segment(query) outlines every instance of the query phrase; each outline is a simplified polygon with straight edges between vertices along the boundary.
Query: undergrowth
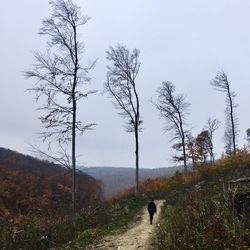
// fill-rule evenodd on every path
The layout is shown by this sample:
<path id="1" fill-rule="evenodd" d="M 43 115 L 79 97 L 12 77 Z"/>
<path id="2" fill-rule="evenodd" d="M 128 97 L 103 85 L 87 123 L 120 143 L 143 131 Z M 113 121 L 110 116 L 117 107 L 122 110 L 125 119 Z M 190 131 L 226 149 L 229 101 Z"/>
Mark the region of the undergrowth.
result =
<path id="1" fill-rule="evenodd" d="M 136 199 L 131 195 L 125 195 L 125 196 L 100 204 L 95 207 L 91 207 L 82 211 L 76 218 L 75 226 L 73 226 L 70 217 L 59 217 L 54 219 L 41 217 L 30 217 L 22 223 L 18 224 L 14 227 L 8 227 L 0 228 L 0 249 L 4 250 L 23 249 L 27 250 L 64 249 L 84 249 L 85 246 L 99 239 L 105 235 L 110 233 L 115 230 L 121 229 L 125 227 L 133 220 L 135 216 L 145 203 L 145 198 L 140 197 Z"/>
<path id="2" fill-rule="evenodd" d="M 205 167 L 196 171 L 197 172 L 182 174 L 178 173 L 173 179 L 169 188 L 165 193 L 166 205 L 163 211 L 162 220 L 158 232 L 157 243 L 158 249 L 171 250 L 186 250 L 193 249 L 216 250 L 222 250 L 226 249 L 231 250 L 247 250 L 250 246 L 250 202 L 249 200 L 250 182 L 230 182 L 233 180 L 250 176 L 250 156 L 245 152 L 239 152 L 237 156 L 225 157 L 218 161 L 214 167 Z"/>
<path id="3" fill-rule="evenodd" d="M 134 220 L 136 215 L 142 208 L 145 205 L 146 201 L 145 197 L 136 197 L 138 198 L 130 197 L 125 197 L 127 198 L 118 199 L 110 202 L 110 206 L 108 210 L 102 211 L 102 213 L 97 213 L 95 217 L 96 223 L 87 229 L 78 231 L 77 236 L 74 241 L 68 243 L 63 249 L 84 249 L 84 247 L 100 239 L 106 235 L 111 234 L 115 231 L 120 230 L 125 230 L 129 223 L 130 223 Z"/>

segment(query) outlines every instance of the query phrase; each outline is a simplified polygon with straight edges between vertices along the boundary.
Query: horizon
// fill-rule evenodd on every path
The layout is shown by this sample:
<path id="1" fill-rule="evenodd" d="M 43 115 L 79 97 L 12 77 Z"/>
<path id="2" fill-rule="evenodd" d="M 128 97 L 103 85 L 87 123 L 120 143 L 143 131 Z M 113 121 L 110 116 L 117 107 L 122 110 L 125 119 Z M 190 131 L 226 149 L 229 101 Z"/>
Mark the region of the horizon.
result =
<path id="1" fill-rule="evenodd" d="M 135 171 L 135 167 L 134 166 L 130 167 L 122 166 L 104 166 L 100 165 L 98 166 L 77 166 L 77 170 L 78 169 L 80 168 L 78 167 L 83 168 L 89 169 L 94 168 L 114 168 L 129 169 L 134 169 Z M 138 170 L 145 169 L 147 170 L 148 168 L 149 170 L 154 169 L 154 170 L 159 169 L 174 168 L 180 167 L 180 168 L 185 166 L 181 165 L 175 165 L 177 166 L 161 167 L 150 167 L 152 168 L 148 167 L 150 168 L 146 167 L 140 167 L 140 169 Z"/>

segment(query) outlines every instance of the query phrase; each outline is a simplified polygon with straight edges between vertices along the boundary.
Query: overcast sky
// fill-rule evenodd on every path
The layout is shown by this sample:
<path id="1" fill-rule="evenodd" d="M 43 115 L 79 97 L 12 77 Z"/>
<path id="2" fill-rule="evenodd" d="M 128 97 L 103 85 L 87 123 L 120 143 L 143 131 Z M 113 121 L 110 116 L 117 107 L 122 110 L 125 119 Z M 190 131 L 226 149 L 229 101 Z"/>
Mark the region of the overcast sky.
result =
<path id="1" fill-rule="evenodd" d="M 236 101 L 239 105 L 237 111 L 239 122 L 239 146 L 243 147 L 246 128 L 250 127 L 249 116 L 250 60 L 250 0 L 177 0 L 173 1 L 165 0 L 80 0 L 75 0 L 77 4 L 81 6 L 83 13 L 91 17 L 90 21 L 82 28 L 80 36 L 84 42 L 86 49 L 83 64 L 91 60 L 98 59 L 97 65 L 91 74 L 92 80 L 92 88 L 100 91 L 96 94 L 91 96 L 80 105 L 79 116 L 84 123 L 93 122 L 98 124 L 94 130 L 87 133 L 77 139 L 77 153 L 82 155 L 81 161 L 87 166 L 104 165 L 134 167 L 134 139 L 133 134 L 125 132 L 124 120 L 118 116 L 109 98 L 101 94 L 106 76 L 106 51 L 109 46 L 115 46 L 119 43 L 126 46 L 130 49 L 137 48 L 141 51 L 140 60 L 142 64 L 137 81 L 139 96 L 141 100 L 141 113 L 144 123 L 144 129 L 140 136 L 140 167 L 166 167 L 174 164 L 171 160 L 174 153 L 171 149 L 170 135 L 163 132 L 164 121 L 159 118 L 159 113 L 149 101 L 151 98 L 156 99 L 156 90 L 164 80 L 173 82 L 176 86 L 176 91 L 185 95 L 190 105 L 190 114 L 187 119 L 194 136 L 201 131 L 209 117 L 218 119 L 223 123 L 215 136 L 215 150 L 218 157 L 224 150 L 223 136 L 225 120 L 224 116 L 225 102 L 225 94 L 215 91 L 209 83 L 219 70 L 223 70 L 227 73 L 232 85 L 233 90 L 237 93 Z M 45 37 L 41 37 L 37 34 L 43 19 L 49 16 L 50 9 L 47 1 L 21 0 L 1 0 L 0 29 L 0 82 L 1 86 L 0 97 L 0 146 L 18 151 L 30 155 L 28 143 L 38 143 L 42 148 L 42 143 L 38 139 L 38 135 L 43 129 L 38 118 L 37 105 L 34 100 L 34 96 L 26 91 L 35 81 L 25 80 L 22 71 L 31 69 L 34 62 L 32 51 L 45 51 Z"/>

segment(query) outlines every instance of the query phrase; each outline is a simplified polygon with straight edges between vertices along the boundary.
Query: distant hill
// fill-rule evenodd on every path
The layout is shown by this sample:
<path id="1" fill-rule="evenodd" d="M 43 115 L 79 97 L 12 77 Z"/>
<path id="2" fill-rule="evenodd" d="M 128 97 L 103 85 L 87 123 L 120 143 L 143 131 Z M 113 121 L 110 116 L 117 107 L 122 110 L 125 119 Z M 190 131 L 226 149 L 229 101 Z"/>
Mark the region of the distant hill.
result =
<path id="1" fill-rule="evenodd" d="M 102 181 L 103 185 L 104 197 L 109 198 L 135 185 L 135 168 L 111 167 L 106 167 L 79 167 L 80 170 L 89 175 L 93 177 Z M 139 171 L 140 181 L 144 181 L 148 179 L 153 179 L 159 177 L 172 176 L 178 171 L 182 171 L 183 166 L 175 166 L 177 167 L 161 168 L 150 169 L 142 168 Z"/>
<path id="2" fill-rule="evenodd" d="M 8 149 L 0 148 L 0 217 L 7 219 L 5 220 L 13 219 L 17 216 L 38 215 L 54 216 L 54 212 L 57 211 L 57 215 L 68 213 L 70 210 L 71 198 L 71 177 L 69 170 L 50 162 L 41 160 L 27 155 L 24 155 Z M 77 208 L 82 209 L 85 205 L 88 206 L 92 201 L 94 202 L 100 200 L 102 192 L 101 189 L 101 182 L 84 173 L 78 173 L 76 179 L 76 190 Z"/>

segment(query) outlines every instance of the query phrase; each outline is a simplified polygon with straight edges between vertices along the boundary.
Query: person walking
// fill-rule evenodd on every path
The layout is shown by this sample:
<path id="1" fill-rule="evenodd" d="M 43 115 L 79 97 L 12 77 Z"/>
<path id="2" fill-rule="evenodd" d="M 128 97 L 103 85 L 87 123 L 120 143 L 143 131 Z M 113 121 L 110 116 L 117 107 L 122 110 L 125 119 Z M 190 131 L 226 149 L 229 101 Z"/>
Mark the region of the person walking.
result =
<path id="1" fill-rule="evenodd" d="M 157 213 L 157 210 L 156 205 L 154 201 L 154 199 L 150 199 L 152 200 L 148 203 L 147 211 L 148 209 L 150 220 L 150 224 L 154 223 L 153 222 L 153 219 L 154 213 Z"/>

